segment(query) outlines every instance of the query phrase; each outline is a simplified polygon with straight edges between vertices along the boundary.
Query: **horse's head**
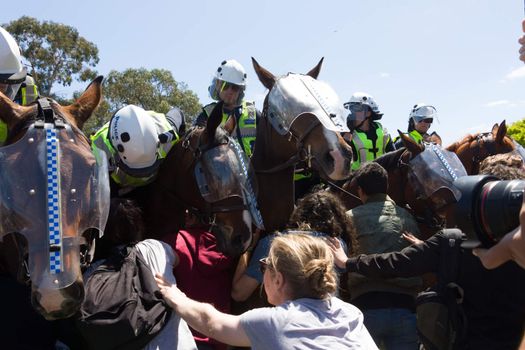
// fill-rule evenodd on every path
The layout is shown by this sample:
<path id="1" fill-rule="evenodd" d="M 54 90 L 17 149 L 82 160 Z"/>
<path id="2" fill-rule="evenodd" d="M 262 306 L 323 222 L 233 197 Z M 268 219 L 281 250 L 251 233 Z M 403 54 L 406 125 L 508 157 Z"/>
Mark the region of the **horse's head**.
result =
<path id="1" fill-rule="evenodd" d="M 405 148 L 384 155 L 375 160 L 387 170 L 389 175 L 389 194 L 398 205 L 409 208 L 414 215 L 429 226 L 434 226 L 445 217 L 450 204 L 456 203 L 461 195 L 453 184 L 456 178 L 466 175 L 466 171 L 456 155 L 435 144 L 418 144 L 406 135 L 400 132 L 401 137 Z"/>
<path id="2" fill-rule="evenodd" d="M 303 160 L 310 167 L 318 171 L 322 177 L 332 180 L 340 180 L 349 177 L 352 156 L 351 147 L 342 139 L 341 132 L 349 132 L 346 122 L 346 115 L 342 104 L 336 94 L 328 84 L 316 80 L 321 68 L 323 59 L 308 74 L 298 74 L 290 73 L 281 77 L 277 77 L 261 66 L 252 58 L 254 68 L 261 82 L 270 91 L 265 99 L 262 114 L 262 119 L 270 123 L 273 128 L 273 138 L 264 141 L 272 144 L 263 145 L 258 135 L 253 159 L 262 148 L 273 149 L 276 164 L 292 166 Z M 267 154 L 269 150 L 261 150 Z"/>
<path id="3" fill-rule="evenodd" d="M 32 290 L 32 304 L 47 319 L 67 318 L 77 312 L 83 300 L 84 292 L 80 265 L 85 256 L 80 255 L 80 247 L 91 241 L 94 229 L 103 229 L 107 215 L 107 206 L 109 202 L 109 184 L 105 157 L 95 156 L 92 152 L 88 140 L 80 130 L 100 101 L 102 77 L 98 77 L 87 89 L 76 102 L 68 106 L 62 106 L 50 99 L 41 99 L 26 107 L 15 104 L 0 93 L 0 118 L 7 124 L 8 138 L 5 146 L 0 149 L 0 237 L 4 251 L 10 250 L 9 242 L 18 242 L 20 261 L 7 263 L 18 271 L 17 276 L 25 275 L 18 272 L 23 269 L 29 273 Z M 10 259 L 2 253 L 4 260 Z"/>
<path id="4" fill-rule="evenodd" d="M 469 175 L 475 175 L 479 173 L 479 166 L 481 161 L 490 156 L 497 154 L 510 152 L 516 149 L 514 142 L 507 134 L 507 129 L 505 121 L 500 124 L 494 124 L 491 132 L 481 133 L 473 135 L 468 135 L 461 140 L 447 147 L 447 150 L 456 153 L 463 164 L 466 170 Z"/>
<path id="5" fill-rule="evenodd" d="M 190 207 L 212 218 L 212 231 L 216 236 L 219 250 L 231 256 L 238 256 L 248 248 L 252 239 L 252 224 L 262 229 L 262 221 L 258 209 L 255 195 L 254 180 L 249 161 L 245 156 L 237 142 L 231 137 L 227 131 L 219 126 L 222 120 L 222 101 L 215 108 L 208 119 L 206 127 L 195 127 L 189 130 L 180 142 L 176 144 L 162 165 L 157 181 L 160 187 L 169 192 L 174 200 L 179 202 L 185 207 Z"/>

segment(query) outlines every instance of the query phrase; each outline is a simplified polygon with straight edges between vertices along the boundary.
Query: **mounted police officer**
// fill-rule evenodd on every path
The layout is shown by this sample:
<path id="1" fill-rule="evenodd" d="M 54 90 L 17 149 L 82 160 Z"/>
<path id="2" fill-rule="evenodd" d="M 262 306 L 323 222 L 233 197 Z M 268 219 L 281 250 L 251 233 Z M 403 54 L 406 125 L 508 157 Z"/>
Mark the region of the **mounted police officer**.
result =
<path id="1" fill-rule="evenodd" d="M 352 130 L 352 142 L 350 143 L 353 153 L 353 157 L 352 170 L 358 169 L 362 163 L 372 161 L 385 153 L 395 150 L 391 138 L 386 129 L 377 120 L 381 119 L 383 115 L 373 97 L 367 93 L 361 92 L 356 92 L 351 97 L 349 101 L 343 105 L 350 111 L 347 120 L 348 127 Z"/>
<path id="2" fill-rule="evenodd" d="M 184 124 L 184 117 L 181 110 L 175 107 L 166 115 L 152 111 L 147 111 L 135 105 L 128 105 L 117 111 L 108 122 L 91 137 L 93 150 L 99 149 L 104 151 L 108 157 L 111 178 L 118 186 L 120 195 L 124 194 L 137 187 L 147 185 L 155 179 L 160 165 L 162 161 L 179 138 L 179 132 Z"/>
<path id="3" fill-rule="evenodd" d="M 428 131 L 433 122 L 433 118 L 437 116 L 437 112 L 435 107 L 424 103 L 419 103 L 414 105 L 410 113 L 409 118 L 408 127 L 408 131 L 407 135 L 412 138 L 415 142 L 419 143 L 426 142 L 430 142 L 430 138 L 431 136 Z M 395 140 L 395 148 L 399 148 L 403 147 L 402 139 L 398 136 Z"/>
<path id="4" fill-rule="evenodd" d="M 21 105 L 28 105 L 39 97 L 33 78 L 27 74 L 26 68 L 22 65 L 20 49 L 13 36 L 0 26 L 0 91 L 10 99 Z M 7 125 L 2 121 L 0 121 L 0 146 L 3 145 L 7 138 Z"/>
<path id="5" fill-rule="evenodd" d="M 245 92 L 247 76 L 244 69 L 240 63 L 232 59 L 223 61 L 216 71 L 208 90 L 211 98 L 216 101 L 224 101 L 222 126 L 232 115 L 236 121 L 236 126 L 232 134 L 237 140 L 248 157 L 252 156 L 256 135 L 256 126 L 258 118 L 260 114 L 256 109 L 254 103 L 243 100 Z M 195 125 L 200 126 L 205 126 L 207 118 L 209 117 L 217 102 L 213 102 L 203 107 L 203 110 L 195 120 Z"/>

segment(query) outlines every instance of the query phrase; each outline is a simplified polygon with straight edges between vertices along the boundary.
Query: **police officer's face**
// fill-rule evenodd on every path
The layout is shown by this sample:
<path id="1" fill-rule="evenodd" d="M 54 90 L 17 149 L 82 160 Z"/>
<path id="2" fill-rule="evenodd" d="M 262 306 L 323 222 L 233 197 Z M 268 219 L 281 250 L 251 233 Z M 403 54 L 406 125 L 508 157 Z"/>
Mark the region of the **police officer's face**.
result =
<path id="1" fill-rule="evenodd" d="M 220 99 L 224 102 L 226 106 L 231 107 L 236 106 L 242 87 L 238 85 L 233 84 L 219 81 L 219 95 Z"/>
<path id="2" fill-rule="evenodd" d="M 8 84 L 0 83 L 0 92 L 3 92 L 1 93 L 6 94 L 7 90 L 9 85 Z"/>
<path id="3" fill-rule="evenodd" d="M 423 121 L 417 122 L 415 124 L 415 129 L 422 134 L 427 133 L 432 123 L 433 119 L 432 118 L 428 118 L 426 119 L 421 120 Z"/>

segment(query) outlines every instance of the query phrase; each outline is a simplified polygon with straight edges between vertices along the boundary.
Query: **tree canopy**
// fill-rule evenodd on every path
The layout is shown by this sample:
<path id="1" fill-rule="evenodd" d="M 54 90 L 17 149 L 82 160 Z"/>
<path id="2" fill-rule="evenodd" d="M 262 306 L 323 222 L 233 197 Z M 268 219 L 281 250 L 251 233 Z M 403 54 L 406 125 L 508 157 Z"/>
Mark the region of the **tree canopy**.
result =
<path id="1" fill-rule="evenodd" d="M 507 134 L 523 146 L 525 146 L 525 119 L 522 119 L 512 124 L 508 127 Z"/>
<path id="2" fill-rule="evenodd" d="M 31 65 L 30 72 L 34 77 L 40 92 L 43 96 L 52 96 L 52 86 L 56 83 L 66 86 L 70 86 L 74 79 L 80 81 L 86 81 L 95 77 L 96 73 L 91 68 L 96 66 L 99 61 L 98 48 L 79 34 L 77 30 L 73 27 L 49 21 L 40 22 L 35 18 L 24 16 L 18 19 L 3 25 L 6 30 L 12 34 L 20 47 L 22 54 Z"/>
<path id="3" fill-rule="evenodd" d="M 198 114 L 201 107 L 197 95 L 192 91 L 187 88 L 186 84 L 177 82 L 172 75 L 170 71 L 162 69 L 156 69 L 148 70 L 144 68 L 136 69 L 130 68 L 122 72 L 116 71 L 111 71 L 106 78 L 104 84 L 104 100 L 95 114 L 85 126 L 83 130 L 87 133 L 93 132 L 104 123 L 109 120 L 116 111 L 126 105 L 133 104 L 141 107 L 147 110 L 153 110 L 157 112 L 164 113 L 168 112 L 174 105 L 178 107 L 185 113 L 187 123 Z"/>

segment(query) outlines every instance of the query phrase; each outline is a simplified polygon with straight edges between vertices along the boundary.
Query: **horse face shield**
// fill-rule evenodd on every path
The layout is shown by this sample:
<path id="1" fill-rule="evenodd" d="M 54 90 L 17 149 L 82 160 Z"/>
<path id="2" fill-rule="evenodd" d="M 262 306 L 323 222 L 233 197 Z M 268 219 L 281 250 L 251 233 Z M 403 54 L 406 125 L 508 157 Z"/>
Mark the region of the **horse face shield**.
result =
<path id="1" fill-rule="evenodd" d="M 451 192 L 457 203 L 461 196 L 461 192 L 452 183 L 459 177 L 466 176 L 467 174 L 465 169 L 457 155 L 433 144 L 426 144 L 425 150 L 409 161 L 409 165 L 411 170 L 409 175 L 418 191 L 426 198 L 430 198 L 436 205 L 438 209 L 449 203 L 441 203 L 437 195 L 439 191 L 445 190 Z"/>
<path id="2" fill-rule="evenodd" d="M 299 115 L 306 113 L 310 113 L 316 116 L 319 121 L 326 129 L 337 132 L 348 132 L 349 130 L 346 124 L 346 116 L 343 106 L 334 90 L 328 84 L 314 79 L 309 76 L 297 74 L 289 74 L 277 81 L 268 96 L 268 113 L 269 119 L 272 125 L 277 132 L 282 135 L 286 135 L 290 130 L 292 124 Z"/>
<path id="3" fill-rule="evenodd" d="M 107 218 L 109 206 L 109 184 L 106 154 L 80 153 L 84 145 L 79 145 L 77 138 L 69 125 L 59 128 L 47 123 L 39 128 L 32 125 L 21 139 L 15 143 L 1 148 L 0 155 L 0 240 L 5 234 L 17 232 L 25 236 L 28 242 L 29 260 L 29 269 L 33 290 L 38 289 L 42 294 L 45 289 L 52 292 L 68 287 L 80 279 L 79 247 L 81 243 L 80 237 L 87 229 L 94 228 L 103 231 Z"/>
<path id="4" fill-rule="evenodd" d="M 259 228 L 263 230 L 263 224 L 261 215 L 258 208 L 255 193 L 253 177 L 253 172 L 249 161 L 244 154 L 236 140 L 230 139 L 228 144 L 220 145 L 206 151 L 202 154 L 195 167 L 195 177 L 201 194 L 207 203 L 215 203 L 228 198 L 237 197 L 242 201 L 242 208 L 249 210 L 254 224 Z"/>

